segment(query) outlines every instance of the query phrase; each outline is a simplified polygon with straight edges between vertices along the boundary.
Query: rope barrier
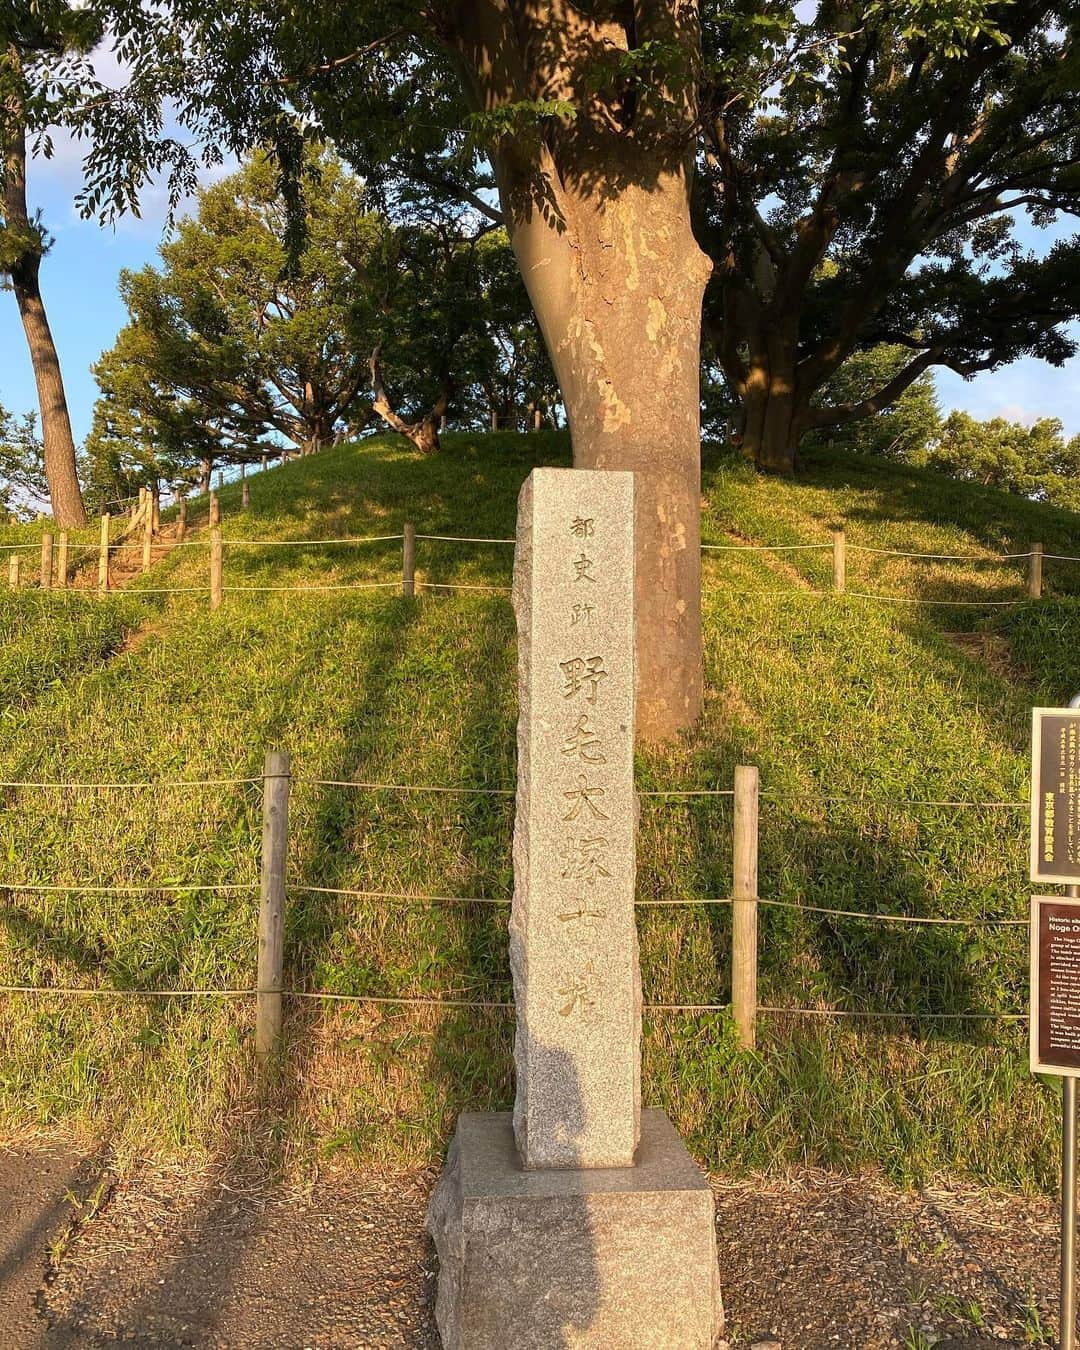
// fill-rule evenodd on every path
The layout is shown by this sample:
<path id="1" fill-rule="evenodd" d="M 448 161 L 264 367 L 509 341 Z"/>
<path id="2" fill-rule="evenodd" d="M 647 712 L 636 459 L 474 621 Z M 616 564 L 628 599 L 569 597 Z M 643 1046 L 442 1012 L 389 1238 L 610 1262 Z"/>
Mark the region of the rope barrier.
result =
<path id="1" fill-rule="evenodd" d="M 1029 919 L 956 918 L 929 917 L 863 912 L 809 905 L 798 902 L 758 897 L 757 903 L 761 905 L 855 919 L 919 925 L 940 925 L 973 927 L 1010 926 L 1029 927 Z"/>
<path id="2" fill-rule="evenodd" d="M 898 799 L 855 796 L 824 795 L 764 788 L 759 795 L 775 800 L 820 802 L 824 804 L 848 804 L 873 808 L 919 806 L 943 808 L 998 809 L 1030 809 L 1028 801 L 970 801 L 939 799 Z M 243 786 L 263 783 L 262 777 L 224 777 L 192 780 L 183 779 L 118 782 L 0 780 L 0 789 L 87 790 L 147 790 L 165 788 L 192 788 L 216 786 Z M 359 780 L 331 780 L 291 775 L 291 782 L 297 785 L 353 788 L 358 790 L 430 793 L 436 794 L 514 796 L 517 789 L 506 787 L 447 786 L 427 784 L 406 784 Z M 642 797 L 733 797 L 733 789 L 672 789 L 644 789 L 637 794 Z"/>
<path id="3" fill-rule="evenodd" d="M 500 544 L 505 545 L 516 544 L 516 538 L 478 538 L 424 534 L 415 534 L 417 540 L 487 544 Z"/>
<path id="4" fill-rule="evenodd" d="M 768 552 L 819 550 L 831 549 L 832 545 L 828 543 L 809 544 L 773 545 L 757 545 L 743 544 L 723 545 L 703 543 L 700 547 L 704 550 L 715 551 L 770 551 Z"/>
<path id="5" fill-rule="evenodd" d="M 848 551 L 869 553 L 878 555 L 933 560 L 971 562 L 996 562 L 1025 559 L 1032 556 L 1030 551 L 1015 553 L 971 555 L 920 552 L 886 549 L 849 543 L 846 546 Z"/>
<path id="6" fill-rule="evenodd" d="M 880 548 L 847 542 L 846 547 L 849 552 L 860 552 L 886 556 L 931 560 L 979 563 L 1028 559 L 1032 556 L 1031 551 L 997 554 L 956 554 L 921 552 Z M 753 545 L 749 544 L 720 545 L 703 543 L 701 549 L 711 551 L 766 551 L 770 552 L 791 551 L 827 550 L 833 548 L 831 543 Z M 1043 557 L 1072 561 L 1080 560 L 1068 555 L 1055 555 L 1043 553 Z"/>
<path id="7" fill-rule="evenodd" d="M 52 790 L 117 790 L 132 789 L 145 790 L 165 788 L 187 788 L 217 786 L 237 786 L 261 783 L 263 778 L 244 777 L 240 778 L 213 778 L 198 780 L 187 780 L 183 779 L 123 782 L 78 782 L 9 780 L 0 782 L 0 789 L 11 788 L 26 788 Z"/>
<path id="8" fill-rule="evenodd" d="M 320 584 L 308 586 L 222 586 L 223 592 L 230 593 L 247 592 L 251 593 L 288 592 L 296 593 L 341 591 L 392 588 L 400 587 L 400 580 L 393 581 L 347 583 L 339 584 Z"/>
<path id="9" fill-rule="evenodd" d="M 949 600 L 894 596 L 876 593 L 866 593 L 848 590 L 842 592 L 784 587 L 730 592 L 726 594 L 743 596 L 790 595 L 803 598 L 848 597 L 895 603 L 929 606 L 960 607 L 982 607 L 1015 606 L 1025 603 L 1023 599 L 997 601 L 991 600 Z"/>
<path id="10" fill-rule="evenodd" d="M 378 542 L 390 542 L 402 540 L 402 533 L 380 536 L 298 540 L 267 540 L 235 538 L 221 540 L 223 547 L 317 547 L 325 545 L 360 545 Z M 163 536 L 154 536 L 153 549 L 169 552 L 177 548 L 207 548 L 210 543 L 209 537 L 179 541 L 171 540 Z M 143 545 L 139 543 L 110 545 L 110 553 L 141 552 Z M 27 545 L 22 547 L 40 547 L 37 545 Z M 83 546 L 92 550 L 92 545 Z"/>
<path id="11" fill-rule="evenodd" d="M 872 807 L 887 806 L 922 806 L 948 808 L 1003 809 L 1030 809 L 1030 801 L 958 801 L 927 799 L 888 799 L 860 796 L 826 796 L 810 793 L 790 793 L 779 790 L 763 789 L 760 797 L 778 800 L 790 800 L 813 801 L 829 804 L 848 804 Z"/>
<path id="12" fill-rule="evenodd" d="M 634 903 L 636 908 L 655 907 L 713 905 L 721 906 L 735 904 L 733 897 L 722 897 L 718 898 L 706 897 L 701 898 L 647 899 L 636 899 Z"/>
<path id="13" fill-rule="evenodd" d="M 844 590 L 842 594 L 860 598 L 889 602 L 931 606 L 960 607 L 984 607 L 1013 606 L 1024 603 L 1022 599 L 1006 600 L 959 600 L 927 599 L 915 597 L 903 597 Z"/>
<path id="14" fill-rule="evenodd" d="M 303 784 L 311 786 L 322 786 L 345 787 L 376 791 L 390 791 L 451 794 L 456 795 L 501 795 L 514 796 L 516 790 L 512 788 L 475 788 L 463 786 L 449 786 L 366 782 L 347 780 L 328 780 L 298 777 L 292 777 L 291 781 L 295 784 Z"/>
<path id="15" fill-rule="evenodd" d="M 98 997 L 205 997 L 236 998 L 255 997 L 262 993 L 275 993 L 287 998 L 386 1005 L 448 1007 L 512 1011 L 516 1005 L 510 1001 L 478 1000 L 412 995 L 359 995 L 310 990 L 241 988 L 129 989 L 103 987 L 0 985 L 0 994 L 14 994 Z M 1027 1013 L 922 1013 L 901 1011 L 799 1008 L 759 1005 L 756 1011 L 770 1014 L 848 1017 L 864 1019 L 887 1018 L 921 1021 L 954 1020 L 984 1020 L 1017 1021 L 1027 1019 Z M 727 1012 L 731 1004 L 647 1002 L 642 1005 L 644 1012 Z"/>
<path id="16" fill-rule="evenodd" d="M 493 592 L 510 593 L 512 588 L 509 586 L 469 584 L 465 583 L 434 583 L 416 578 L 415 586 L 431 590 L 449 590 L 447 589 Z"/>
<path id="17" fill-rule="evenodd" d="M 224 547 L 277 547 L 281 546 L 298 547 L 316 547 L 326 545 L 345 545 L 400 541 L 405 537 L 401 533 L 379 536 L 326 538 L 321 538 L 302 540 L 252 540 L 239 538 L 222 540 Z"/>
<path id="18" fill-rule="evenodd" d="M 910 1020 L 990 1020 L 1013 1021 L 1027 1020 L 1028 1013 L 924 1013 L 884 1010 L 855 1010 L 796 1008 L 762 1005 L 757 1005 L 757 1012 L 773 1014 L 865 1018 L 898 1018 Z"/>
<path id="19" fill-rule="evenodd" d="M 412 902 L 483 904 L 507 906 L 511 903 L 510 898 L 490 897 L 469 897 L 393 892 L 374 890 L 357 890 L 296 883 L 288 887 L 295 891 L 302 891 L 306 893 L 370 899 L 391 899 Z"/>
<path id="20" fill-rule="evenodd" d="M 120 894 L 141 895 L 164 892 L 182 894 L 200 892 L 226 893 L 256 889 L 260 882 L 217 884 L 148 884 L 140 886 L 112 885 L 101 886 L 76 884 L 66 885 L 23 883 L 11 883 L 0 881 L 0 891 L 70 894 Z"/>

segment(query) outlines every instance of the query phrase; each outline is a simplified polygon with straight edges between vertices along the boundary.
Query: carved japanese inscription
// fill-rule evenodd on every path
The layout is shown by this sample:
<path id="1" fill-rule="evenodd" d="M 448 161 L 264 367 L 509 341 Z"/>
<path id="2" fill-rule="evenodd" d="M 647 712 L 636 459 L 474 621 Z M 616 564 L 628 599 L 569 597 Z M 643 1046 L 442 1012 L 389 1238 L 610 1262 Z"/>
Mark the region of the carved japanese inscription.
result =
<path id="1" fill-rule="evenodd" d="M 528 1168 L 631 1166 L 639 1135 L 641 998 L 634 910 L 636 805 L 633 789 L 634 679 L 634 598 L 633 475 L 621 472 L 538 469 L 528 478 L 520 497 L 514 584 L 519 643 L 519 762 L 514 850 L 515 888 L 510 937 L 517 1017 L 515 1133 L 522 1162 Z"/>

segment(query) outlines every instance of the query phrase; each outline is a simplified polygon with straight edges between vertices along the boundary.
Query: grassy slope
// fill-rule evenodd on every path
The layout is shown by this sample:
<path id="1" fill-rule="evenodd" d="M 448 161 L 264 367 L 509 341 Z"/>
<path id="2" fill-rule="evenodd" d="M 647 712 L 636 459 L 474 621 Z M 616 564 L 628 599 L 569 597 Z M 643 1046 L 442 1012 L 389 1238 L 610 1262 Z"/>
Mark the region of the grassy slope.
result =
<path id="1" fill-rule="evenodd" d="M 930 609 L 811 594 L 828 583 L 825 553 L 708 555 L 705 568 L 708 681 L 707 714 L 692 738 L 639 764 L 640 786 L 728 787 L 736 762 L 762 766 L 762 895 L 831 906 L 919 914 L 1024 915 L 1024 812 L 823 801 L 824 796 L 1015 801 L 1026 795 L 1026 711 L 1033 699 L 1063 696 L 1078 609 L 1070 599 L 1006 610 Z M 48 609 L 25 646 L 44 656 L 3 658 L 0 779 L 256 776 L 267 745 L 289 747 L 298 777 L 505 787 L 513 784 L 513 624 L 506 596 L 475 591 L 406 601 L 390 591 L 229 595 L 223 612 L 208 615 L 203 595 L 112 600 L 22 597 L 8 603 Z M 285 1072 L 277 1090 L 259 1098 L 251 1076 L 247 1000 L 68 1001 L 11 996 L 0 1019 L 0 1123 L 12 1132 L 56 1126 L 105 1135 L 119 1149 L 249 1149 L 273 1143 L 295 1162 L 326 1154 L 402 1167 L 434 1159 L 461 1107 L 505 1106 L 511 1100 L 511 1021 L 504 1012 L 292 1003 Z M 705 1162 L 722 1169 L 879 1163 L 901 1180 L 945 1172 L 1036 1188 L 1053 1184 L 1053 1091 L 1027 1077 L 1022 1031 L 1014 1024 L 900 1020 L 869 1025 L 765 1015 L 758 1054 L 735 1050 L 726 1017 L 654 1013 L 646 1022 L 646 1097 L 669 1108 Z M 252 480 L 252 513 L 237 517 L 238 487 L 223 492 L 227 537 L 304 538 L 395 532 L 410 518 L 422 533 L 511 535 L 517 487 L 535 462 L 566 462 L 557 437 L 452 438 L 441 458 L 423 463 L 398 439 L 332 450 Z M 842 518 L 854 543 L 948 552 L 1021 551 L 1034 536 L 1055 552 L 1080 552 L 1076 518 L 927 476 L 836 457 L 817 462 L 797 484 L 765 482 L 723 462 L 706 466 L 707 538 L 818 542 Z M 91 896 L 0 891 L 0 982 L 242 988 L 251 984 L 256 892 Z M 118 793 L 7 792 L 0 836 L 7 880 L 250 883 L 257 877 L 258 794 L 256 786 Z M 1024 1006 L 1023 930 L 916 929 L 763 910 L 761 996 L 764 1004 L 934 1013 L 1007 1010 Z M 360 792 L 299 782 L 293 791 L 292 880 L 331 887 L 505 898 L 510 893 L 511 798 Z M 505 909 L 344 898 L 291 891 L 289 982 L 341 992 L 508 998 Z M 724 799 L 643 799 L 640 897 L 726 895 L 730 888 L 730 807 Z M 728 997 L 729 912 L 701 906 L 640 911 L 643 975 L 649 1001 L 722 1002 Z M 398 545 L 228 550 L 229 586 L 393 578 Z M 1023 564 L 915 564 L 851 552 L 849 588 L 937 598 L 1015 596 Z M 420 543 L 420 575 L 475 584 L 509 582 L 510 548 Z M 205 586 L 205 548 L 199 543 L 156 565 L 148 585 Z M 1067 564 L 1047 564 L 1060 590 L 1080 583 Z M 138 642 L 121 637 L 141 617 Z"/>

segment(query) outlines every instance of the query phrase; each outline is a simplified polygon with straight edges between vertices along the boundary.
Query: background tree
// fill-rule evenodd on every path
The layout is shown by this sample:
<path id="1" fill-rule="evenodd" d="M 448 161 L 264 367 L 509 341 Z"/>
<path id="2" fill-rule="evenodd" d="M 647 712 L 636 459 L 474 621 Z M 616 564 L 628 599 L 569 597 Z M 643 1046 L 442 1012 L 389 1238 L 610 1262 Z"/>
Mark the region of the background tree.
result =
<path id="1" fill-rule="evenodd" d="M 1076 4 L 982 0 L 821 3 L 808 24 L 781 0 L 562 5 L 558 0 L 499 0 L 474 6 L 379 0 L 359 6 L 338 0 L 302 12 L 289 4 L 192 6 L 183 0 L 108 0 L 115 33 L 146 58 L 204 140 L 235 147 L 263 139 L 277 145 L 286 195 L 296 202 L 301 127 L 331 136 L 368 183 L 379 183 L 399 213 L 453 198 L 506 226 L 558 377 L 579 466 L 633 469 L 637 475 L 639 729 L 650 740 L 692 723 L 701 701 L 699 419 L 699 339 L 702 295 L 711 269 L 697 236 L 719 264 L 719 297 L 709 303 L 716 348 L 745 408 L 745 439 L 760 463 L 789 470 L 806 427 L 853 418 L 865 409 L 810 408 L 810 397 L 855 348 L 886 340 L 913 347 L 912 370 L 864 403 L 880 407 L 937 360 L 967 373 L 1030 349 L 1060 360 L 1069 346 L 1053 325 L 1071 303 L 1070 248 L 1050 260 L 1005 260 L 998 276 L 987 274 L 988 222 L 1021 205 L 1038 212 L 1072 209 Z M 92 198 L 123 192 L 118 142 L 134 120 L 151 140 L 158 114 L 119 99 L 87 110 L 100 153 L 90 167 Z M 969 286 L 970 302 L 956 310 L 934 298 L 941 268 Z M 691 225 L 694 158 L 709 172 Z M 831 279 L 819 267 L 826 254 L 838 263 Z"/>
<path id="2" fill-rule="evenodd" d="M 0 510 L 19 516 L 31 515 L 48 501 L 48 487 L 45 475 L 43 446 L 37 431 L 35 414 L 29 413 L 16 417 L 0 405 Z"/>
<path id="3" fill-rule="evenodd" d="M 477 251 L 480 289 L 488 337 L 487 359 L 476 375 L 488 422 L 493 415 L 502 429 L 530 429 L 536 413 L 553 425 L 561 403 L 558 384 L 515 259 L 504 230 L 498 229 L 482 238 Z"/>
<path id="4" fill-rule="evenodd" d="M 364 327 L 370 331 L 370 368 L 374 411 L 427 454 L 438 449 L 438 426 L 452 408 L 464 412 L 477 371 L 490 365 L 486 307 L 482 303 L 477 249 L 484 232 L 468 234 L 460 225 L 444 221 L 393 224 L 379 216 L 380 239 L 361 269 L 367 289 L 356 297 L 357 341 Z"/>
<path id="5" fill-rule="evenodd" d="M 1075 235 L 1038 258 L 1014 240 L 1015 217 L 1025 210 L 1037 225 L 1080 210 L 1080 54 L 1077 44 L 1080 11 L 1074 3 L 901 0 L 897 3 L 819 3 L 812 18 L 799 20 L 794 3 L 744 3 L 709 11 L 701 116 L 703 171 L 697 199 L 700 235 L 716 265 L 706 301 L 706 330 L 741 405 L 743 447 L 764 468 L 789 472 L 806 431 L 840 426 L 884 408 L 934 364 L 970 375 L 1030 354 L 1060 365 L 1076 348 L 1063 327 L 1080 312 L 1080 243 Z M 880 343 L 901 346 L 909 357 L 881 384 L 849 399 L 822 396 L 827 384 L 852 354 Z"/>
<path id="6" fill-rule="evenodd" d="M 891 405 L 875 415 L 821 430 L 816 436 L 819 441 L 826 439 L 843 448 L 917 463 L 940 438 L 943 424 L 934 381 L 929 372 L 925 372 L 906 387 Z M 854 352 L 833 374 L 815 397 L 815 406 L 858 405 L 894 380 L 908 365 L 909 355 L 906 349 L 883 344 L 867 350 Z"/>
<path id="7" fill-rule="evenodd" d="M 980 421 L 958 410 L 947 417 L 938 440 L 921 459 L 928 465 L 963 481 L 996 487 L 1023 497 L 1075 510 L 1080 509 L 1080 434 L 1066 442 L 1059 419 L 1044 417 L 1027 426 L 1001 418 Z"/>
<path id="8" fill-rule="evenodd" d="M 197 462 L 205 482 L 215 461 L 248 462 L 266 453 L 268 436 L 310 453 L 331 441 L 337 423 L 353 415 L 367 381 L 367 352 L 357 340 L 357 258 L 368 254 L 379 227 L 363 210 L 361 187 L 332 156 L 313 151 L 306 203 L 306 238 L 301 252 L 290 261 L 285 241 L 286 223 L 274 168 L 260 155 L 237 173 L 199 194 L 195 217 L 181 221 L 174 238 L 161 247 L 162 267 L 121 274 L 121 292 L 132 318 L 96 370 L 104 395 L 96 415 L 95 445 L 132 436 L 172 457 Z"/>
<path id="9" fill-rule="evenodd" d="M 122 46 L 138 50 L 161 75 L 158 91 L 179 99 L 186 122 L 220 147 L 268 141 L 278 147 L 286 193 L 296 201 L 299 127 L 309 126 L 338 144 L 366 181 L 386 183 L 396 211 L 414 213 L 421 197 L 463 196 L 475 210 L 505 224 L 558 378 L 578 465 L 637 471 L 639 732 L 646 738 L 667 735 L 695 720 L 701 702 L 699 397 L 698 376 L 701 298 L 709 268 L 690 227 L 690 188 L 696 120 L 694 76 L 701 57 L 696 0 L 675 0 L 598 10 L 539 3 L 428 6 L 415 0 L 379 0 L 360 6 L 338 0 L 302 13 L 287 4 L 195 6 L 173 0 L 148 8 L 134 0 L 110 0 L 111 24 Z M 87 126 L 101 152 L 89 167 L 91 198 L 105 201 L 128 181 L 118 169 L 134 121 L 151 138 L 158 113 L 119 98 L 87 108 Z M 499 207 L 486 190 L 494 181 Z"/>
<path id="10" fill-rule="evenodd" d="M 0 275 L 14 293 L 26 336 L 38 394 L 46 471 L 53 516 L 59 525 L 72 528 L 87 522 L 76 467 L 76 454 L 59 358 L 41 292 L 39 271 L 52 243 L 39 215 L 30 215 L 27 200 L 27 140 L 44 153 L 49 153 L 48 127 L 63 118 L 74 89 L 92 90 L 93 82 L 83 56 L 101 38 L 101 22 L 90 9 L 70 5 L 64 0 L 12 0 L 0 14 Z"/>

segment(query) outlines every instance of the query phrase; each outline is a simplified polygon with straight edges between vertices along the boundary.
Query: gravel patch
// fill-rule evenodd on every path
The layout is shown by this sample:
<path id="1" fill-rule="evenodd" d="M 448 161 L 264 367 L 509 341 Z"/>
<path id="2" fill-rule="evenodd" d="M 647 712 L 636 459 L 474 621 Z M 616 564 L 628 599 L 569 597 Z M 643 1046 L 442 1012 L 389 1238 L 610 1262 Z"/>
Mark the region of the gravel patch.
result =
<path id="1" fill-rule="evenodd" d="M 102 1184 L 92 1163 L 50 1155 L 22 1156 L 23 1198 L 12 1208 L 13 1169 L 5 1175 L 0 1154 L 0 1206 L 5 1204 L 0 1283 L 0 1346 L 8 1350 L 85 1350 L 90 1347 L 327 1350 L 361 1347 L 436 1350 L 432 1312 L 436 1260 L 423 1227 L 426 1202 L 434 1177 L 427 1173 L 393 1180 L 324 1177 L 303 1191 L 217 1173 L 148 1168 L 126 1180 Z M 715 1185 L 722 1284 L 728 1316 L 727 1350 L 876 1350 L 893 1347 L 969 1350 L 1051 1344 L 1057 1295 L 1057 1227 L 1054 1201 L 962 1188 L 899 1192 L 877 1180 L 806 1173 L 780 1181 Z M 63 1198 L 74 1179 L 82 1206 Z"/>

